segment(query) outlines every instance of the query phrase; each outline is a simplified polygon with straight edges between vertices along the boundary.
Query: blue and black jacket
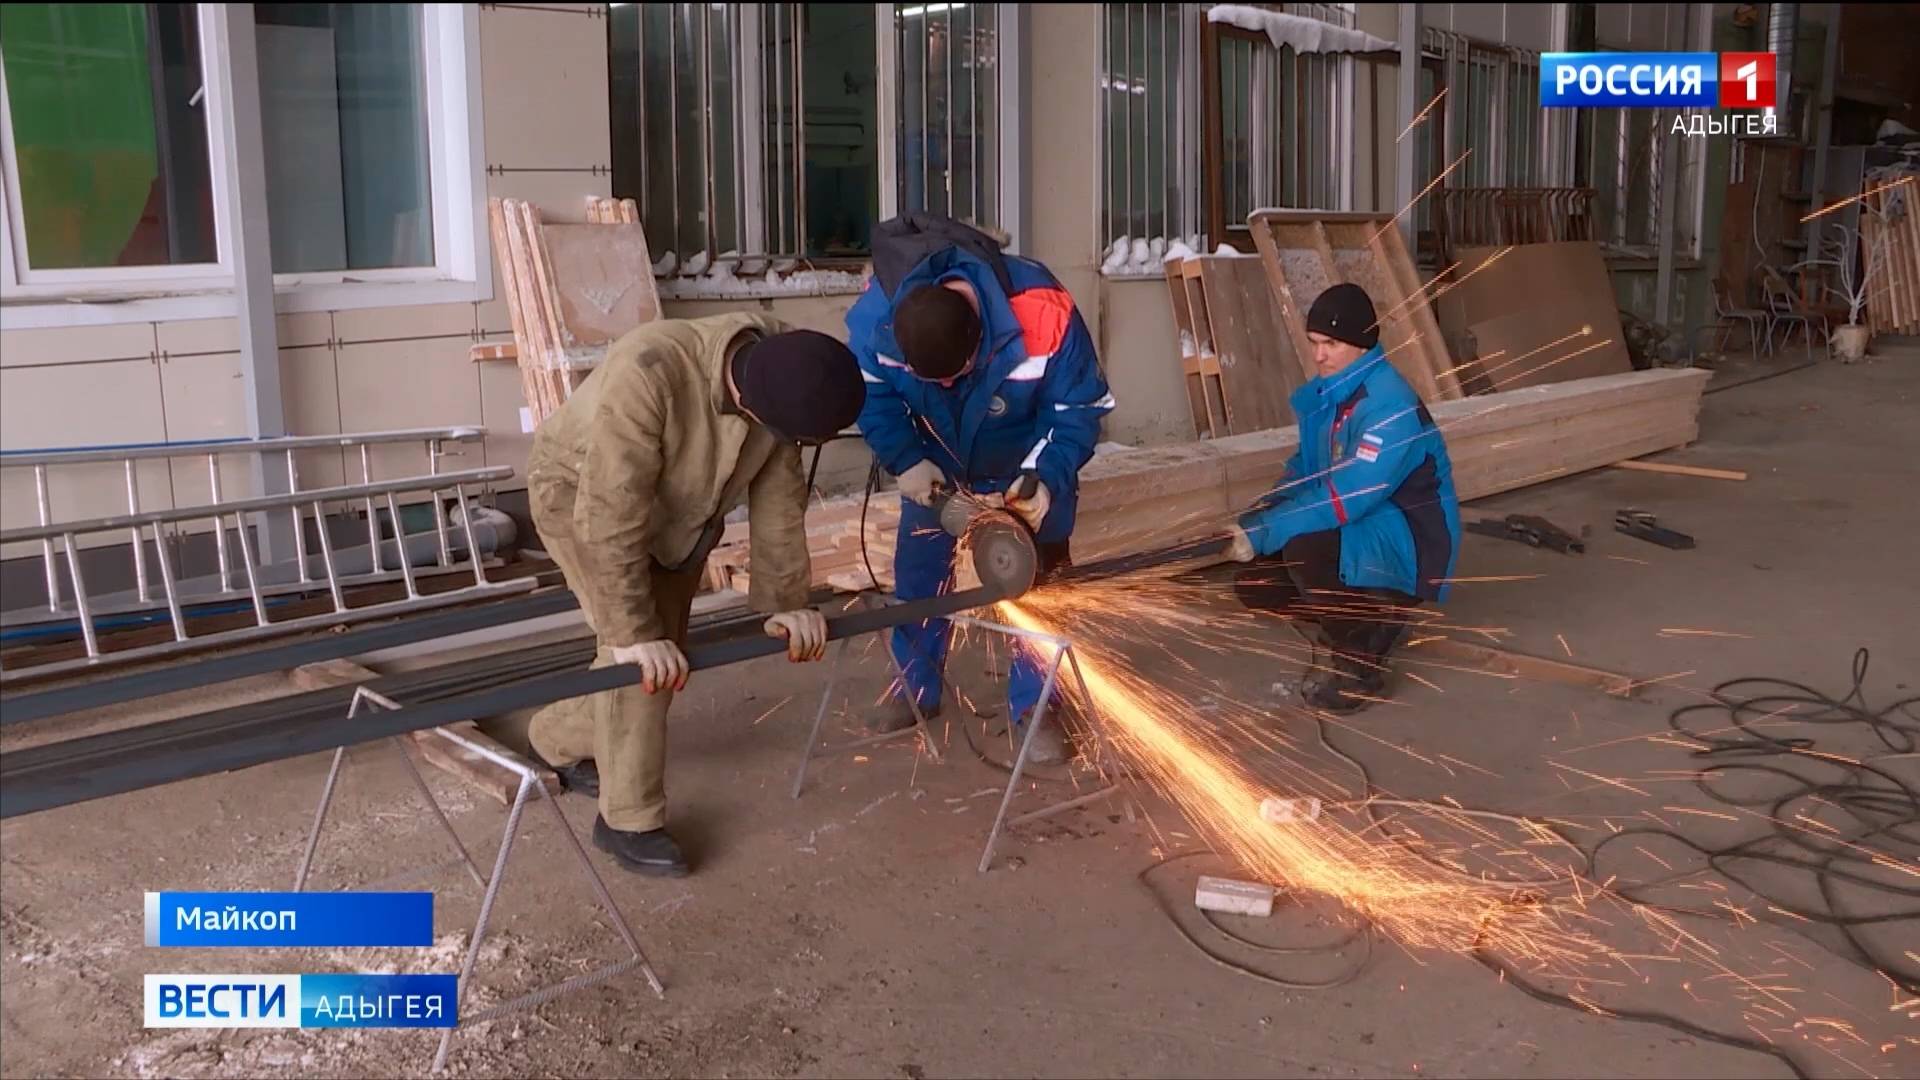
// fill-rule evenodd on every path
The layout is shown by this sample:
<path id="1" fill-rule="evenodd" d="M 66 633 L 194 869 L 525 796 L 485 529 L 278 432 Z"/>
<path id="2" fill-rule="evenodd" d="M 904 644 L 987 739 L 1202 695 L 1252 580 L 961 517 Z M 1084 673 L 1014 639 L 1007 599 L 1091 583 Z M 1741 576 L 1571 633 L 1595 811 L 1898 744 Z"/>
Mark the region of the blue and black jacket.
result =
<path id="1" fill-rule="evenodd" d="M 858 426 L 884 468 L 896 475 L 927 459 L 966 489 L 978 493 L 1003 492 L 1024 470 L 1034 470 L 1051 493 L 1051 507 L 1036 536 L 1042 543 L 1067 539 L 1073 529 L 1079 471 L 1093 455 L 1101 418 L 1115 406 L 1098 364 L 1093 341 L 1067 290 L 1037 261 L 1002 253 L 993 241 L 973 228 L 938 215 L 908 212 L 875 228 L 872 281 L 846 317 L 850 347 L 859 361 L 868 394 Z M 913 288 L 957 280 L 967 281 L 980 301 L 983 345 L 971 371 L 949 388 L 919 378 L 905 365 L 893 333 L 893 304 Z"/>
<path id="2" fill-rule="evenodd" d="M 1442 435 L 1419 397 L 1376 346 L 1336 375 L 1312 379 L 1290 395 L 1298 425 L 1299 447 L 1277 486 L 1240 520 L 1259 555 L 1274 555 L 1298 535 L 1338 528 L 1341 541 L 1340 580 L 1348 586 L 1392 589 L 1430 602 L 1444 599 L 1457 557 L 1461 532 L 1449 457 Z"/>

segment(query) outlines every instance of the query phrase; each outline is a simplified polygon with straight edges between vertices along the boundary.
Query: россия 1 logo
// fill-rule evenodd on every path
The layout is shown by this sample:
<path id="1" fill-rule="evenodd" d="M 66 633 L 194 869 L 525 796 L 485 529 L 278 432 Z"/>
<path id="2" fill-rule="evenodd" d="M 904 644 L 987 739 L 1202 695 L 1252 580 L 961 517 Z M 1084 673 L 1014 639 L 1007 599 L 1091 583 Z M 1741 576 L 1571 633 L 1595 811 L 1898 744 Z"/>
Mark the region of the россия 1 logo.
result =
<path id="1" fill-rule="evenodd" d="M 1543 53 L 1540 62 L 1540 104 L 1544 107 L 1633 107 L 1762 109 L 1776 106 L 1776 62 L 1772 53 L 1609 52 L 1605 53 Z"/>

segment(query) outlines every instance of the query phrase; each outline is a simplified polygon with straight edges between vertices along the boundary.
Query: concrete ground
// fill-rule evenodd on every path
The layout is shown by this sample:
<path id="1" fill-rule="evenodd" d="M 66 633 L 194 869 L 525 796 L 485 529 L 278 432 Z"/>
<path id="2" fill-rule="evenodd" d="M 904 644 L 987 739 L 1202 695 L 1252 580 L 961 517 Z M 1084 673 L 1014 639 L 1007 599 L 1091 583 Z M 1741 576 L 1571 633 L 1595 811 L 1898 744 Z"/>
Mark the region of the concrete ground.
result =
<path id="1" fill-rule="evenodd" d="M 451 1067 L 460 1075 L 1590 1076 L 1789 1075 L 1783 1062 L 1676 1030 L 1536 1001 L 1456 950 L 1410 949 L 1384 939 L 1332 953 L 1265 953 L 1219 937 L 1190 911 L 1194 873 L 1232 868 L 1197 857 L 1138 874 L 1205 841 L 1159 794 L 1135 789 L 1142 814 L 1131 823 L 1116 800 L 1015 831 L 988 875 L 973 869 L 1005 779 L 952 730 L 947 764 L 934 766 L 903 743 L 822 760 L 801 801 L 786 792 L 824 672 L 769 660 L 696 678 L 672 717 L 672 824 L 699 864 L 685 881 L 638 880 L 593 855 L 669 989 L 663 1002 L 634 973 L 457 1037 Z M 1445 614 L 1452 625 L 1503 629 L 1505 646 L 1656 679 L 1643 701 L 1432 665 L 1407 665 L 1396 702 L 1325 730 L 1396 795 L 1563 819 L 1583 844 L 1651 817 L 1714 845 L 1754 831 L 1719 819 L 1685 774 L 1699 763 L 1666 737 L 1668 713 L 1724 679 L 1767 674 L 1844 696 L 1854 650 L 1871 649 L 1867 700 L 1882 705 L 1920 686 L 1920 498 L 1914 498 L 1920 349 L 1906 348 L 1854 367 L 1829 364 L 1709 395 L 1699 443 L 1664 459 L 1750 472 L 1744 483 L 1604 470 L 1475 503 L 1469 515 L 1526 511 L 1593 533 L 1583 558 L 1469 536 L 1458 573 L 1464 581 Z M 141 1027 L 141 974 L 158 971 L 456 970 L 478 891 L 456 871 L 433 875 L 441 947 L 421 951 L 165 952 L 142 947 L 141 892 L 156 889 L 263 889 L 289 886 L 328 760 L 318 755 L 5 822 L 0 828 L 0 1070 L 7 1076 L 333 1076 L 425 1073 L 433 1041 L 422 1033 L 148 1031 Z M 1596 899 L 1594 934 L 1620 950 L 1627 975 L 1550 983 L 1606 1012 L 1658 1008 L 1716 1032 L 1769 1031 L 1815 1076 L 1920 1075 L 1920 1024 L 1885 980 L 1834 954 L 1840 943 L 1809 923 L 1776 915 L 1726 879 L 1705 874 L 1651 897 L 1698 909 L 1719 898 L 1771 921 L 1685 920 L 1728 971 L 1680 974 L 1675 939 Z M 1075 627 L 1090 656 L 1189 687 L 1193 719 L 1234 718 L 1221 732 L 1253 773 L 1278 776 L 1288 760 L 1335 778 L 1350 776 L 1274 688 L 1297 675 L 1291 630 L 1245 620 L 1216 575 L 1186 593 L 1243 645 L 1210 650 L 1143 601 Z M 468 1010 L 580 972 L 616 956 L 616 939 L 544 810 L 525 819 Z M 443 834 L 414 804 L 393 749 L 355 748 L 316 871 L 321 887 L 365 884 L 447 855 Z M 1233 929 L 1272 947 L 1332 941 L 1341 913 L 1313 896 L 1284 897 L 1274 919 Z M 430 779 L 463 840 L 490 861 L 504 817 L 499 805 L 436 773 Z M 1612 511 L 1631 504 L 1698 538 L 1696 551 L 1673 552 L 1611 532 Z M 883 661 L 866 650 L 835 706 L 842 729 L 884 688 Z M 1597 874 L 1634 882 L 1686 854 L 1613 844 Z M 1877 922 L 1864 937 L 1916 975 L 1920 917 Z M 287 690 L 276 678 L 144 706 L 143 719 Z M 1294 982 L 1347 981 L 1327 991 L 1291 990 L 1226 969 L 1188 943 L 1159 903 L 1219 956 Z M 952 672 L 985 708 L 998 703 L 978 641 L 959 653 Z M 1846 756 L 1886 752 L 1863 728 L 1819 730 L 1820 750 Z M 1745 876 L 1793 907 L 1814 893 L 1761 867 Z M 594 808 L 571 795 L 561 805 L 583 836 Z M 1849 912 L 1900 913 L 1864 893 L 1845 897 Z M 1911 755 L 1884 766 L 1918 780 Z M 1022 806 L 1064 785 L 1039 782 Z"/>

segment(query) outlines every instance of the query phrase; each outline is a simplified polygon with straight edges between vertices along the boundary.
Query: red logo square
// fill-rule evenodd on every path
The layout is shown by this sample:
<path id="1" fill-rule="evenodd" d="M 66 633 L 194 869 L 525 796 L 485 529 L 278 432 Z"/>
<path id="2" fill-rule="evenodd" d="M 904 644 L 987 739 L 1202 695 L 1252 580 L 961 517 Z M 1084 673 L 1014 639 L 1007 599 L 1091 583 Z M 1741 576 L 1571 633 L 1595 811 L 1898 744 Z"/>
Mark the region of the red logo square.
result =
<path id="1" fill-rule="evenodd" d="M 1719 54 L 1719 103 L 1722 108 L 1760 109 L 1776 106 L 1776 56 L 1771 53 L 1728 52 Z"/>

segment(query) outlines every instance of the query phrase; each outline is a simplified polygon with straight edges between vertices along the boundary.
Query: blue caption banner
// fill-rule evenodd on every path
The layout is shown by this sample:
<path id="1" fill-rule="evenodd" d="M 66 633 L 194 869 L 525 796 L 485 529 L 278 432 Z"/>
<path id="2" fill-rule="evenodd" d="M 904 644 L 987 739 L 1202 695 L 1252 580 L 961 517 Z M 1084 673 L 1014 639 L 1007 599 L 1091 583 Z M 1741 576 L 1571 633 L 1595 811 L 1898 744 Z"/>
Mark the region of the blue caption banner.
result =
<path id="1" fill-rule="evenodd" d="M 417 947 L 433 945 L 433 894 L 429 892 L 314 892 L 310 893 L 226 892 L 149 892 L 145 894 L 145 942 L 152 947 Z"/>
<path id="2" fill-rule="evenodd" d="M 391 975 L 383 974 L 316 974 L 290 975 L 226 974 L 149 974 L 144 977 L 145 1027 L 241 1028 L 425 1028 L 458 1026 L 457 976 L 450 974 Z"/>
<path id="3" fill-rule="evenodd" d="M 1714 107 L 1719 105 L 1719 66 L 1717 54 L 1670 52 L 1646 53 L 1609 52 L 1605 53 L 1542 53 L 1539 63 L 1541 107 Z"/>

